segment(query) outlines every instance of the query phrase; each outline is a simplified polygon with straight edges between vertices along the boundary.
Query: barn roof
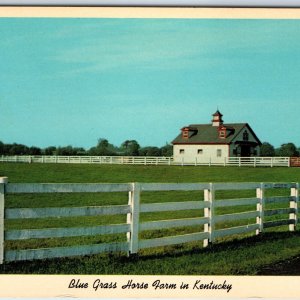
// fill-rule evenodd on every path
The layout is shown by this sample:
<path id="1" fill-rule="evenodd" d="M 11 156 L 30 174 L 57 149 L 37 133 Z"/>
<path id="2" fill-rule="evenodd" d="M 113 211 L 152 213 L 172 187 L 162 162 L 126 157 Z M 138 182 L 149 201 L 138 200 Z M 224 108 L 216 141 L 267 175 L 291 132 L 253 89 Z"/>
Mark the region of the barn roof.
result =
<path id="1" fill-rule="evenodd" d="M 234 123 L 232 124 L 221 124 L 228 130 L 227 133 L 226 138 L 220 138 L 219 135 L 218 127 L 211 124 L 194 124 L 184 127 L 189 129 L 189 135 L 188 139 L 183 137 L 181 132 L 172 142 L 174 144 L 230 144 L 239 133 L 246 127 L 252 133 L 259 143 L 261 143 L 253 131 L 247 123 Z"/>

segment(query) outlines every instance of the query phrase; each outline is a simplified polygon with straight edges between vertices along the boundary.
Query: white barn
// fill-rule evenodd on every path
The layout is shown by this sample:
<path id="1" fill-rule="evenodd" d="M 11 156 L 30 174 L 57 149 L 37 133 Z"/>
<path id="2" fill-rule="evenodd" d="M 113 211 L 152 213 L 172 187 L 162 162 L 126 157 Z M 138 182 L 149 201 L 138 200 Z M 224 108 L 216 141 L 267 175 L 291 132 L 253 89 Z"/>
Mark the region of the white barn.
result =
<path id="1" fill-rule="evenodd" d="M 222 118 L 223 115 L 218 110 L 213 115 L 212 123 L 208 124 L 193 124 L 182 128 L 180 134 L 172 141 L 174 162 L 186 163 L 203 162 L 222 163 L 226 157 L 244 157 L 259 156 L 261 142 L 251 128 L 248 123 L 236 123 L 224 124 Z"/>

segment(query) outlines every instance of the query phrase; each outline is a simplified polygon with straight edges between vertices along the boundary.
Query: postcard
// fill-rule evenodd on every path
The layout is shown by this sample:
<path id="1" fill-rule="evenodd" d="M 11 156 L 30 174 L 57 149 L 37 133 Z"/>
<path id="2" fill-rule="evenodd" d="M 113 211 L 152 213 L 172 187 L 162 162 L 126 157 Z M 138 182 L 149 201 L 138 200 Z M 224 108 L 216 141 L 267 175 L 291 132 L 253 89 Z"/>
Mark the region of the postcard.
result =
<path id="1" fill-rule="evenodd" d="M 1 114 L 0 147 L 0 297 L 161 298 L 300 298 L 300 244 L 298 220 L 299 184 L 300 180 L 299 85 L 300 11 L 296 9 L 229 8 L 49 7 L 0 7 L 0 102 Z"/>

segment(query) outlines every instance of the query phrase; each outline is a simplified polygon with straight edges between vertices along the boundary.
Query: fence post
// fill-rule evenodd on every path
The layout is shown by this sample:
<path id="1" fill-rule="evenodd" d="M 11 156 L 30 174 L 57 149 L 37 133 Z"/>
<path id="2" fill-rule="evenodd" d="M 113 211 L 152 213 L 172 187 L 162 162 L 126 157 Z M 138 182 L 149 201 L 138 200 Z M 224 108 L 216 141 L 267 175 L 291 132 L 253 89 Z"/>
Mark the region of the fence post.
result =
<path id="1" fill-rule="evenodd" d="M 138 237 L 139 239 L 139 224 L 140 202 L 140 183 L 132 183 L 132 189 L 129 193 L 129 199 L 128 203 L 131 207 L 131 213 L 127 214 L 127 221 L 131 226 L 130 225 L 131 231 L 127 235 L 127 239 L 129 243 L 129 255 L 132 254 L 137 253 L 139 249 L 138 242 L 139 242 Z"/>
<path id="2" fill-rule="evenodd" d="M 132 218 L 132 189 L 131 189 L 128 193 L 128 204 L 130 207 L 130 211 L 131 212 L 127 213 L 127 224 L 130 224 L 130 230 L 131 231 L 127 232 L 127 241 L 129 244 L 128 257 L 130 254 L 130 246 L 131 236 L 132 228 L 131 230 Z M 132 188 L 132 184 L 131 187 Z"/>
<path id="3" fill-rule="evenodd" d="M 289 224 L 289 231 L 294 231 L 296 230 L 297 220 L 298 211 L 299 193 L 299 183 L 296 183 L 296 186 L 293 188 L 291 188 L 291 195 L 293 198 L 290 202 L 290 208 L 295 210 L 293 212 L 289 214 L 289 218 L 290 220 L 294 220 L 294 224 Z"/>
<path id="4" fill-rule="evenodd" d="M 7 184 L 8 180 L 8 178 L 6 177 L 0 177 L 0 264 L 3 264 L 4 260 L 4 218 L 5 200 L 5 184 Z"/>
<path id="5" fill-rule="evenodd" d="M 271 157 L 271 162 L 270 167 L 274 167 L 273 166 L 274 160 L 273 162 L 273 157 Z"/>
<path id="6" fill-rule="evenodd" d="M 256 196 L 259 200 L 259 203 L 257 203 L 257 211 L 259 212 L 259 216 L 256 218 L 256 222 L 259 226 L 259 230 L 258 228 L 256 231 L 257 236 L 259 233 L 263 232 L 263 228 L 264 212 L 265 201 L 264 198 L 264 185 L 265 184 L 261 183 L 259 188 L 256 189 Z"/>
<path id="7" fill-rule="evenodd" d="M 214 188 L 212 183 L 210 183 L 210 188 L 204 190 L 204 201 L 209 203 L 209 207 L 205 208 L 204 209 L 204 217 L 209 218 L 209 223 L 204 224 L 204 232 L 208 232 L 209 234 L 209 239 L 205 239 L 203 242 L 203 246 L 206 247 L 210 244 L 208 243 L 213 243 L 214 241 L 214 203 L 215 195 Z"/>

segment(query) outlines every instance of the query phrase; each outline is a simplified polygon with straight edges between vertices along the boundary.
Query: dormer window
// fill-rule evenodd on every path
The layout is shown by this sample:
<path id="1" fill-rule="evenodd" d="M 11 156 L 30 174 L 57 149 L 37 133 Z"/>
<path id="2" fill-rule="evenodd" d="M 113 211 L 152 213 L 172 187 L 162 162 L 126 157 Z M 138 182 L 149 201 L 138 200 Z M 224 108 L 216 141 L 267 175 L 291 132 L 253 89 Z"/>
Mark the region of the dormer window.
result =
<path id="1" fill-rule="evenodd" d="M 190 126 L 186 126 L 181 129 L 181 135 L 183 139 L 189 139 L 195 135 L 196 133 L 197 135 L 198 129 L 196 127 Z"/>
<path id="2" fill-rule="evenodd" d="M 186 130 L 183 130 L 182 134 L 183 138 L 187 138 L 186 139 L 189 137 L 189 133 L 188 129 L 184 129 Z"/>
<path id="3" fill-rule="evenodd" d="M 219 138 L 225 138 L 226 136 L 226 131 L 225 130 L 221 130 L 220 132 L 219 130 Z"/>
<path id="4" fill-rule="evenodd" d="M 222 125 L 223 126 L 221 126 L 218 128 L 218 132 L 219 138 L 225 139 L 226 137 L 226 133 L 227 129 L 226 127 Z"/>

